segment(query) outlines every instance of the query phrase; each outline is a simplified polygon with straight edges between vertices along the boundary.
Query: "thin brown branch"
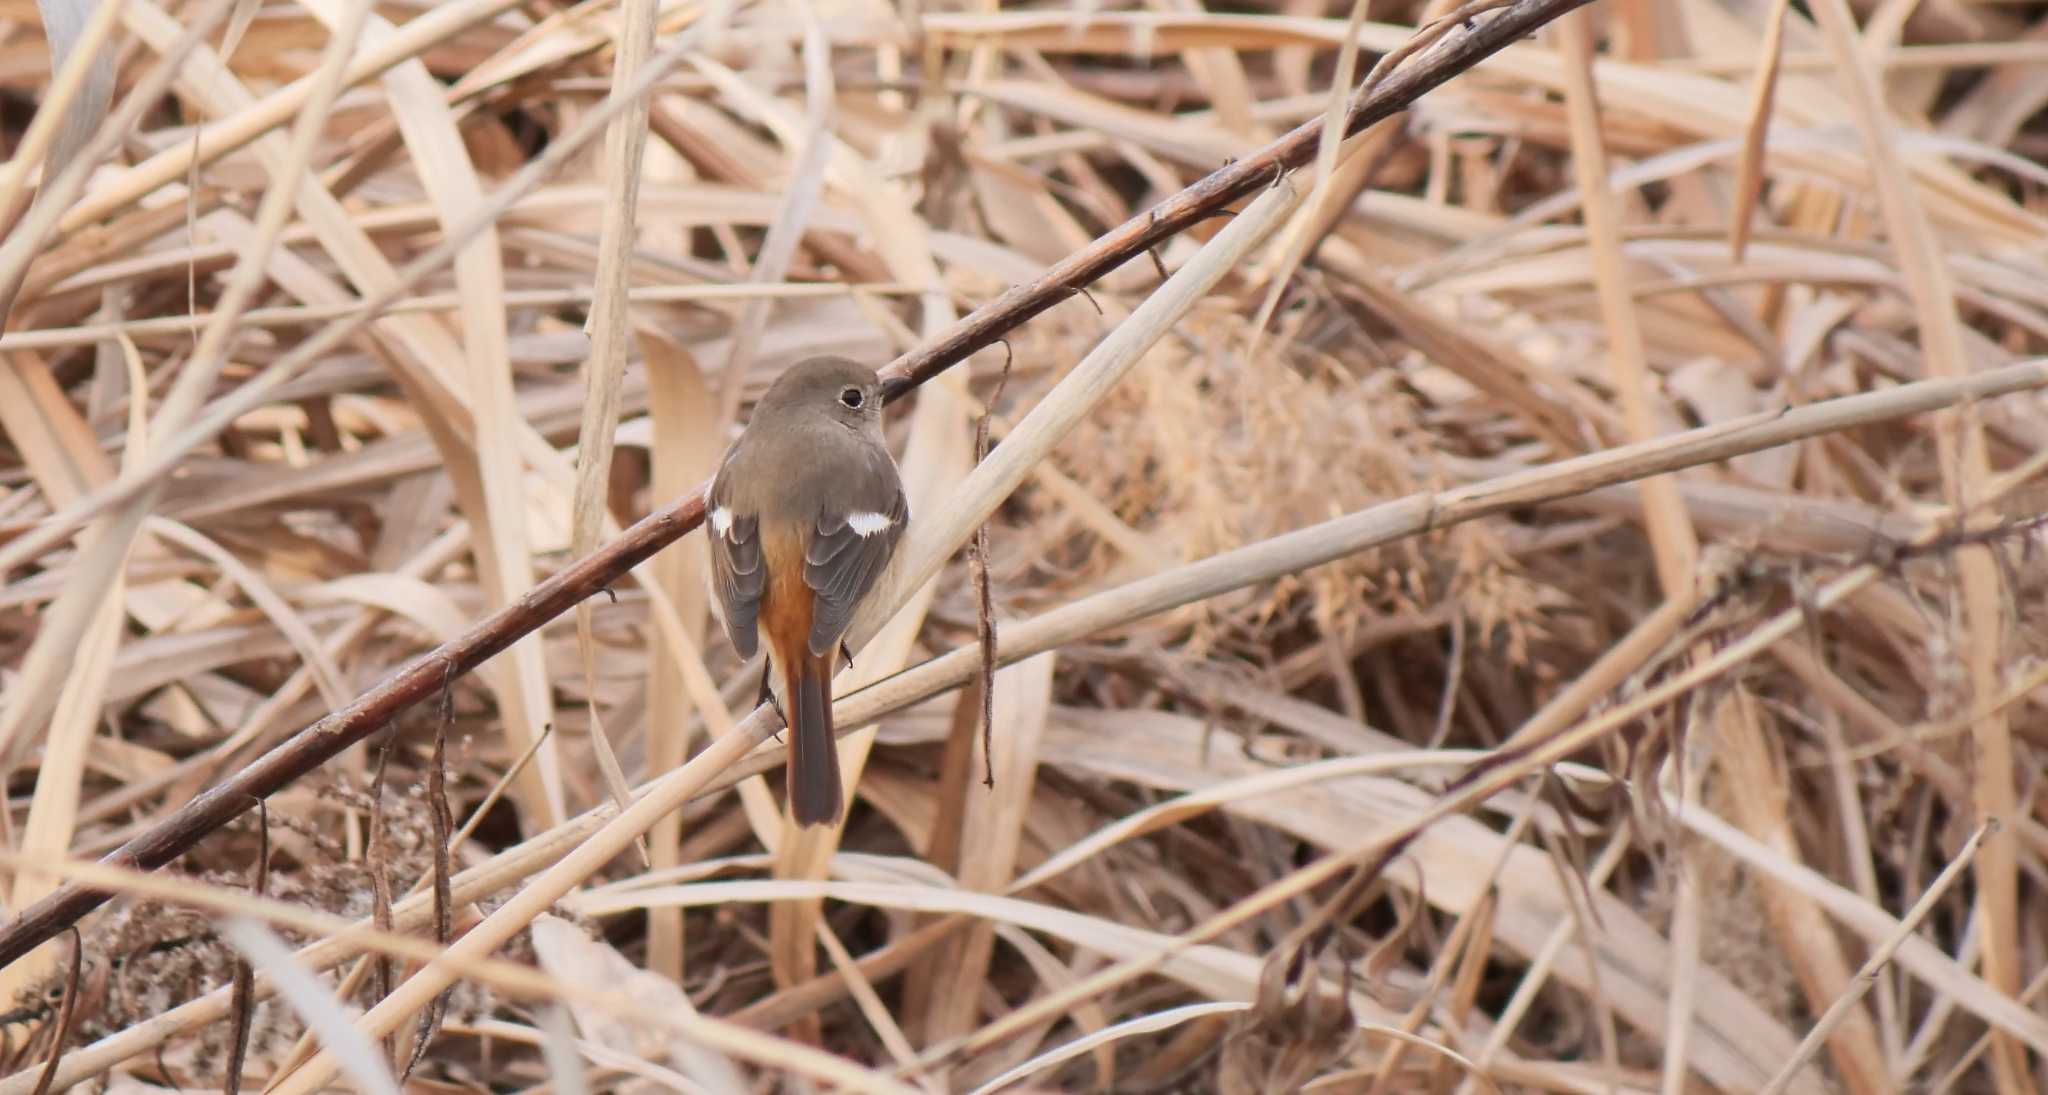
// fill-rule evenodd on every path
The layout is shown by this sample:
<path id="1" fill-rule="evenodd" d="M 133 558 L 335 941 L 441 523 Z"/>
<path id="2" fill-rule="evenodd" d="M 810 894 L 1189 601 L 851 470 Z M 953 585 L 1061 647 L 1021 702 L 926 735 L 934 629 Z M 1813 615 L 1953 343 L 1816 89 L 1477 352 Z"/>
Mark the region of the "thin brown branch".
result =
<path id="1" fill-rule="evenodd" d="M 451 838 L 452 814 L 447 795 L 446 778 L 446 742 L 453 725 L 452 680 L 444 683 L 436 726 L 436 736 L 428 783 L 428 793 L 433 842 L 432 884 L 434 899 L 435 942 L 445 946 L 452 936 Z M 415 1036 L 413 1049 L 401 1075 L 401 1081 L 408 1079 L 424 1058 L 441 1024 L 449 994 L 444 990 L 422 1014 Z"/>
<path id="2" fill-rule="evenodd" d="M 237 955 L 232 982 L 230 1051 L 223 1077 L 223 1089 L 226 1095 L 238 1095 L 249 1049 L 255 1003 L 254 971 L 246 956 Z M 270 853 L 267 805 L 258 799 L 258 854 L 253 873 L 252 893 L 259 898 L 268 896 L 268 877 Z M 383 919 L 389 920 L 388 901 L 379 911 Z M 383 772 L 380 760 L 379 774 L 380 780 Z M 388 991 L 388 976 L 386 986 L 382 991 Z"/>
<path id="3" fill-rule="evenodd" d="M 995 781 L 993 770 L 994 677 L 996 664 L 997 634 L 988 566 L 989 544 L 989 522 L 985 520 L 977 527 L 969 548 L 977 613 L 977 637 L 982 659 L 982 673 L 980 685 L 980 709 L 985 771 L 984 785 L 993 789 Z M 989 452 L 989 420 L 1008 382 L 1014 356 L 1008 354 L 989 400 L 977 422 L 975 456 L 977 463 L 986 460 Z"/>
<path id="4" fill-rule="evenodd" d="M 47 1095 L 51 1088 L 68 1041 L 75 1016 L 82 972 L 83 939 L 76 927 L 71 927 L 72 943 L 69 966 L 54 1033 L 46 1065 L 39 1078 L 34 1095 Z"/>

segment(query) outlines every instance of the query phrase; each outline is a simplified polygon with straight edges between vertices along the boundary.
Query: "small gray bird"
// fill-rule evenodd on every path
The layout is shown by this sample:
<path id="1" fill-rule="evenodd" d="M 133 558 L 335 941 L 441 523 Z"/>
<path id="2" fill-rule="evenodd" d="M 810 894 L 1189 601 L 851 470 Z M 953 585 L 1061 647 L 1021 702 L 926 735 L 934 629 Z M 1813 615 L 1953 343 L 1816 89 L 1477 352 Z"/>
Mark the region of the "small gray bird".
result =
<path id="1" fill-rule="evenodd" d="M 841 357 L 808 358 L 782 373 L 759 402 L 750 423 L 724 457 L 706 499 L 714 602 L 733 646 L 743 658 L 752 657 L 762 636 L 769 651 L 762 696 L 776 695 L 791 733 L 786 783 L 792 816 L 801 825 L 832 824 L 841 813 L 842 791 L 832 716 L 831 684 L 853 614 L 886 568 L 908 517 L 898 470 L 882 439 L 880 381 L 871 369 Z"/>

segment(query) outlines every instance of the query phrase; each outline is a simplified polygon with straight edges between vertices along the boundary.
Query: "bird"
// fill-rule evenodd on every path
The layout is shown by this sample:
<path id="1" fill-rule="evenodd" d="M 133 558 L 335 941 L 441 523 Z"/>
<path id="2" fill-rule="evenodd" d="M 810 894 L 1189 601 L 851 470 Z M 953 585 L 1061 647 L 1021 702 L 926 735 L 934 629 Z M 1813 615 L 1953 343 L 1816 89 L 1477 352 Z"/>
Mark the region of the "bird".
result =
<path id="1" fill-rule="evenodd" d="M 749 423 L 723 456 L 705 497 L 713 605 L 736 652 L 745 660 L 766 646 L 762 699 L 774 700 L 790 731 L 786 784 L 791 817 L 800 826 L 836 824 L 844 800 L 832 716 L 832 683 L 850 623 L 892 558 L 909 515 L 900 475 L 883 438 L 881 385 L 874 370 L 841 356 L 808 358 L 784 370 L 758 402 Z"/>

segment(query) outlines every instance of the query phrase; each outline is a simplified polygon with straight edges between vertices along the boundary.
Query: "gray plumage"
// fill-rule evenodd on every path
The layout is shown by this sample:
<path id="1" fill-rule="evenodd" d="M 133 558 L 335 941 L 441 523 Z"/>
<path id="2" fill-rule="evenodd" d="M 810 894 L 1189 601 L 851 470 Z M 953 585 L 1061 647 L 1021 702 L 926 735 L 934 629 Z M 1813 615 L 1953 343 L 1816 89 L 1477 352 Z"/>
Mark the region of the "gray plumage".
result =
<path id="1" fill-rule="evenodd" d="M 706 499 L 713 594 L 729 638 L 742 657 L 752 657 L 766 634 L 772 672 L 782 680 L 784 697 L 794 697 L 790 786 L 793 812 L 803 824 L 832 820 L 840 807 L 835 747 L 831 746 L 830 683 L 840 645 L 857 609 L 889 563 L 907 519 L 907 504 L 882 435 L 880 385 L 872 370 L 844 358 L 807 359 L 785 371 L 762 397 L 747 428 L 724 457 Z"/>

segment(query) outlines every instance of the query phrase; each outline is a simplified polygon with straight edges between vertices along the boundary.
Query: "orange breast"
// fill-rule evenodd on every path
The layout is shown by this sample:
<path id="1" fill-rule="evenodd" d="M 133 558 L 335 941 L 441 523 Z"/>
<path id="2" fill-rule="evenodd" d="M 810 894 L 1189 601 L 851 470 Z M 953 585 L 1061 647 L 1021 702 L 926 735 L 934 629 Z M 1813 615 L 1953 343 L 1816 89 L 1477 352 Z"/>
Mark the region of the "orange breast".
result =
<path id="1" fill-rule="evenodd" d="M 764 563 L 768 575 L 759 612 L 759 629 L 778 657 L 806 657 L 813 616 L 813 591 L 803 582 L 805 546 L 801 529 L 793 525 L 764 523 L 760 529 Z"/>

